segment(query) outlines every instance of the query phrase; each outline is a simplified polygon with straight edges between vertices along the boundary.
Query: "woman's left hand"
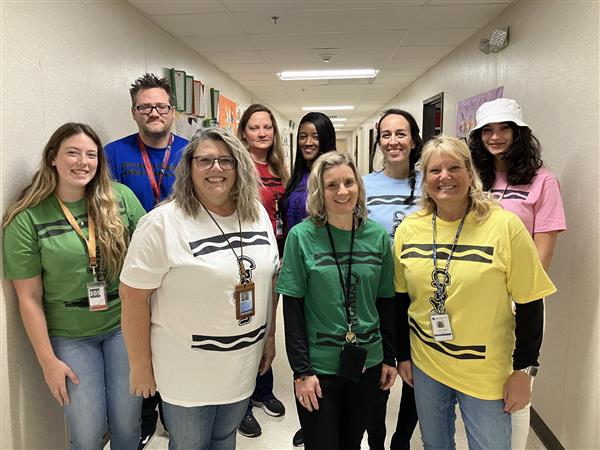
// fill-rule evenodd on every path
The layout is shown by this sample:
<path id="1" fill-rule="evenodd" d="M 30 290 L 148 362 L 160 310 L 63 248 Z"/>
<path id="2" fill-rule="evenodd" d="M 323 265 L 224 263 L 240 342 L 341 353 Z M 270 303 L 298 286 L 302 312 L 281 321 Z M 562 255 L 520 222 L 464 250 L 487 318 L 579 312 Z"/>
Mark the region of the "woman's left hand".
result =
<path id="1" fill-rule="evenodd" d="M 387 390 L 391 388 L 394 384 L 396 378 L 398 374 L 396 367 L 392 366 L 389 366 L 384 363 L 382 365 L 380 383 L 380 390 Z"/>
<path id="2" fill-rule="evenodd" d="M 504 412 L 511 414 L 523 408 L 529 404 L 531 400 L 532 386 L 532 377 L 525 373 L 519 370 L 515 370 L 504 385 Z"/>
<path id="3" fill-rule="evenodd" d="M 273 335 L 268 336 L 263 350 L 263 354 L 260 362 L 258 370 L 260 375 L 264 375 L 268 370 L 271 366 L 273 360 L 276 354 L 275 343 L 275 336 Z"/>

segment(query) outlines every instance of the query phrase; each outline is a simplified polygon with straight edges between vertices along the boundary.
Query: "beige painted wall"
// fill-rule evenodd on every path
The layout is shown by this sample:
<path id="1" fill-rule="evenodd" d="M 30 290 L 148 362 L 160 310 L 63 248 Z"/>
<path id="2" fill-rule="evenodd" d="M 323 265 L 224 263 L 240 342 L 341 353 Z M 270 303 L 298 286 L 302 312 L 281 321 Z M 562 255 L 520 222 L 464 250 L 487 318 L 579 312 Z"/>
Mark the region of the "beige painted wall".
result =
<path id="1" fill-rule="evenodd" d="M 165 68 L 176 67 L 194 75 L 244 107 L 255 101 L 252 95 L 197 54 L 157 27 L 124 1 L 98 2 L 46 2 L 32 1 L 6 2 L 1 3 L 2 28 L 1 159 L 1 212 L 5 210 L 29 181 L 39 160 L 43 146 L 54 129 L 66 121 L 90 122 L 105 143 L 137 130 L 130 114 L 129 84 L 145 72 L 164 73 Z M 3 279 L 0 306 L 0 449 L 50 449 L 65 448 L 65 435 L 61 409 L 51 397 L 20 321 L 15 295 L 9 283 Z M 283 132 L 287 127 L 287 118 L 275 114 Z"/>
<path id="2" fill-rule="evenodd" d="M 535 383 L 533 406 L 565 447 L 571 449 L 600 449 L 600 334 L 600 301 L 598 260 L 599 252 L 599 97 L 599 1 L 521 1 L 513 5 L 397 96 L 387 107 L 396 106 L 412 112 L 421 125 L 423 100 L 444 91 L 444 131 L 454 135 L 456 102 L 498 86 L 504 86 L 504 95 L 518 100 L 524 111 L 525 119 L 542 143 L 544 161 L 559 177 L 566 209 L 568 231 L 560 236 L 550 275 L 560 291 L 547 300 L 547 324 L 541 361 L 542 369 Z M 492 26 L 510 26 L 510 45 L 496 55 L 486 55 L 478 51 L 479 38 L 488 35 Z M 378 117 L 374 115 L 357 130 L 362 168 L 367 167 L 367 130 Z"/>

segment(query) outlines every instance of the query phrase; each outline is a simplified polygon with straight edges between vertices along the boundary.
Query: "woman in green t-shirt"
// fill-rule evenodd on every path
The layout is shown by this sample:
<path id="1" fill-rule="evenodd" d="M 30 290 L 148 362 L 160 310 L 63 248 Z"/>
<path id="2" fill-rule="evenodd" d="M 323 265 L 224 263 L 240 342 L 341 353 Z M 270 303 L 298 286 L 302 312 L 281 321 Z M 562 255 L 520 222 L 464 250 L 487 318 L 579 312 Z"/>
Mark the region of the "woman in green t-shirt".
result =
<path id="1" fill-rule="evenodd" d="M 294 374 L 296 397 L 306 450 L 358 450 L 366 424 L 379 389 L 390 389 L 396 377 L 395 356 L 393 265 L 389 238 L 384 228 L 367 218 L 364 186 L 354 163 L 347 154 L 332 152 L 323 155 L 316 161 L 309 177 L 307 207 L 310 217 L 292 228 L 287 237 L 281 271 L 275 290 L 283 295 L 287 355 Z"/>
<path id="2" fill-rule="evenodd" d="M 57 129 L 46 144 L 39 167 L 30 184 L 5 214 L 2 225 L 4 232 L 3 252 L 5 276 L 12 281 L 18 298 L 22 320 L 44 374 L 49 390 L 63 408 L 67 421 L 72 449 L 101 450 L 104 446 L 104 435 L 109 431 L 112 449 L 137 449 L 140 430 L 139 423 L 141 400 L 129 393 L 129 363 L 120 327 L 121 305 L 118 293 L 118 278 L 131 234 L 139 219 L 145 212 L 133 193 L 126 187 L 110 180 L 101 142 L 96 134 L 87 124 L 67 123 Z"/>

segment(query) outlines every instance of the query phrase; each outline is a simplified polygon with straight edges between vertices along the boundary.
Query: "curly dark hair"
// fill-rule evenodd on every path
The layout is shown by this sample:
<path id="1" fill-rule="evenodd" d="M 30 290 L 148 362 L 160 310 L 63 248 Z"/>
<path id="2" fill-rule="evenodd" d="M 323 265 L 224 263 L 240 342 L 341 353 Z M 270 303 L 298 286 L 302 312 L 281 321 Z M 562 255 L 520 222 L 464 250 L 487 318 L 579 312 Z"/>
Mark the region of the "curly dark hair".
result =
<path id="1" fill-rule="evenodd" d="M 507 182 L 511 185 L 522 185 L 529 184 L 543 164 L 541 157 L 541 146 L 539 141 L 533 134 L 530 128 L 518 126 L 513 122 L 506 122 L 513 131 L 513 142 L 503 158 L 507 169 Z M 495 158 L 486 148 L 482 139 L 482 127 L 472 133 L 469 140 L 469 146 L 474 164 L 480 175 L 484 190 L 489 191 L 493 186 L 495 179 Z"/>
<path id="2" fill-rule="evenodd" d="M 414 201 L 414 194 L 416 183 L 416 172 L 415 167 L 420 158 L 423 145 L 419 127 L 415 119 L 409 112 L 395 108 L 391 108 L 384 111 L 376 126 L 376 137 L 370 157 L 372 161 L 379 145 L 380 137 L 381 139 L 380 126 L 381 122 L 389 115 L 399 115 L 405 118 L 409 124 L 410 128 L 411 139 L 413 140 L 414 146 L 409 155 L 409 185 L 411 189 L 411 193 L 409 197 L 404 200 L 404 204 L 412 204 Z"/>

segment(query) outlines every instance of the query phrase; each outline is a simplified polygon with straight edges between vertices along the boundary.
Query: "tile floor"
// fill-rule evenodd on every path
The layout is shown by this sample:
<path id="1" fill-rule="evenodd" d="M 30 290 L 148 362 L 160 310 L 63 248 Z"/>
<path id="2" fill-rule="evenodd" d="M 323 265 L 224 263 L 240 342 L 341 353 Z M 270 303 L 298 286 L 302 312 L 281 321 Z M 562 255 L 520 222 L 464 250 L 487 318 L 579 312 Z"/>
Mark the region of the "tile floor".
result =
<path id="1" fill-rule="evenodd" d="M 276 336 L 277 354 L 273 366 L 275 376 L 274 385 L 274 393 L 286 406 L 286 416 L 276 418 L 268 416 L 260 408 L 254 408 L 255 417 L 262 427 L 262 435 L 257 438 L 247 438 L 238 434 L 237 445 L 237 450 L 288 450 L 295 449 L 292 445 L 292 437 L 299 427 L 296 409 L 294 405 L 291 380 L 292 376 L 286 357 L 283 333 L 283 320 L 281 316 L 281 308 L 279 308 L 278 329 Z M 392 434 L 388 431 L 394 429 L 398 410 L 401 390 L 400 386 L 394 385 L 388 404 L 388 412 L 386 420 L 388 435 L 386 442 L 387 447 Z M 167 450 L 169 441 L 159 423 L 159 429 L 147 447 L 148 450 Z M 468 449 L 464 428 L 458 411 L 459 418 L 457 422 L 456 445 L 458 449 Z M 532 430 L 527 441 L 527 449 L 536 450 L 542 450 L 546 448 Z M 419 450 L 423 449 L 418 426 L 412 438 L 412 448 Z M 361 449 L 368 449 L 367 441 L 365 436 Z"/>

